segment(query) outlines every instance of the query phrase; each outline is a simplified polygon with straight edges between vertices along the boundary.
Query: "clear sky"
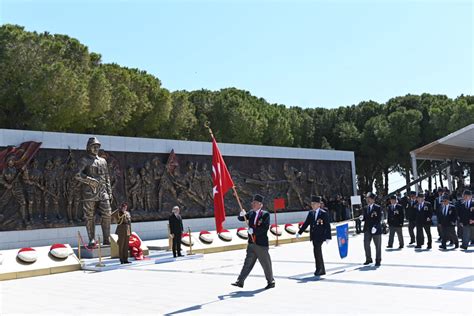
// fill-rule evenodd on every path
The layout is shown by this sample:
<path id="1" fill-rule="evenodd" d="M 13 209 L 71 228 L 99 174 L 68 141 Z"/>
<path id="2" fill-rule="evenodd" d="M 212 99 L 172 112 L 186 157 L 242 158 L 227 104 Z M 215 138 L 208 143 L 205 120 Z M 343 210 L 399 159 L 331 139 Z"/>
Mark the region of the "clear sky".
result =
<path id="1" fill-rule="evenodd" d="M 31 31 L 67 34 L 78 39 L 92 51 L 100 53 L 104 62 L 115 62 L 123 66 L 140 68 L 157 76 L 166 88 L 172 90 L 218 89 L 228 87 L 244 89 L 273 103 L 305 107 L 333 107 L 355 104 L 363 100 L 387 101 L 391 97 L 413 93 L 417 94 L 427 92 L 455 97 L 461 94 L 473 94 L 473 2 L 468 0 L 424 1 L 304 1 L 300 0 L 276 1 L 251 0 L 229 1 L 183 1 L 55 0 L 0 0 L 0 22 L 18 24 Z"/>

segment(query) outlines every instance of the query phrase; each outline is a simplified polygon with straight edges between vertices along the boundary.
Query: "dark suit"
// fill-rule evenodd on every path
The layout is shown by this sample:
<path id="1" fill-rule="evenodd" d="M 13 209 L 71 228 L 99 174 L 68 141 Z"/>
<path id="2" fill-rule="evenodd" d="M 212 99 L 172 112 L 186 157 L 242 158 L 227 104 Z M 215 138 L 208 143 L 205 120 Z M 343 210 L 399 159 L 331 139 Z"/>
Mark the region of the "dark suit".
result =
<path id="1" fill-rule="evenodd" d="M 443 205 L 441 199 L 442 195 L 439 195 L 434 201 L 434 213 L 436 214 L 437 220 L 437 229 L 439 237 L 440 238 L 442 238 L 442 227 L 440 223 L 440 212 Z"/>
<path id="2" fill-rule="evenodd" d="M 313 243 L 313 251 L 315 259 L 316 267 L 316 271 L 315 273 L 320 275 L 325 274 L 325 268 L 322 253 L 321 247 L 323 242 L 331 239 L 331 229 L 330 225 L 329 216 L 327 212 L 321 209 L 320 208 L 316 217 L 316 210 L 311 210 L 308 214 L 306 219 L 304 223 L 301 227 L 298 233 L 302 234 L 309 225 L 310 227 L 310 239 Z"/>
<path id="3" fill-rule="evenodd" d="M 242 221 L 248 220 L 249 229 L 253 229 L 253 233 L 249 235 L 245 261 L 237 281 L 243 284 L 253 268 L 257 260 L 259 261 L 264 271 L 266 279 L 269 284 L 274 282 L 271 259 L 269 253 L 268 230 L 270 226 L 270 214 L 264 210 L 257 211 L 251 210 L 244 216 L 239 216 L 238 219 Z"/>
<path id="4" fill-rule="evenodd" d="M 129 247 L 129 240 L 131 233 L 131 214 L 127 211 L 120 211 L 117 213 L 118 217 L 118 224 L 116 229 L 116 233 L 118 236 L 118 246 L 120 262 L 123 263 L 128 263 Z"/>
<path id="5" fill-rule="evenodd" d="M 394 236 L 396 232 L 399 242 L 399 246 L 402 247 L 404 246 L 403 236 L 402 233 L 402 229 L 404 221 L 404 212 L 403 207 L 399 204 L 395 204 L 387 206 L 388 219 L 388 223 L 390 232 L 389 233 L 389 237 L 388 246 L 391 247 L 393 246 Z"/>
<path id="6" fill-rule="evenodd" d="M 470 241 L 473 243 L 474 237 L 474 200 L 468 201 L 466 206 L 466 201 L 463 200 L 458 202 L 457 207 L 458 215 L 463 226 L 462 247 L 464 248 L 468 246 Z M 473 221 L 471 225 L 471 221 Z"/>
<path id="7" fill-rule="evenodd" d="M 459 245 L 458 239 L 456 235 L 455 229 L 457 218 L 457 213 L 456 209 L 451 203 L 446 206 L 442 205 L 440 212 L 440 218 L 439 220 L 442 227 L 442 237 L 441 246 L 446 248 L 446 241 L 450 240 L 454 242 L 455 246 L 458 247 Z"/>
<path id="8" fill-rule="evenodd" d="M 170 233 L 173 234 L 172 250 L 173 254 L 174 257 L 182 255 L 181 254 L 181 241 L 183 230 L 183 226 L 182 217 L 173 213 L 169 218 Z"/>
<path id="9" fill-rule="evenodd" d="M 376 247 L 376 262 L 381 262 L 381 241 L 382 227 L 381 223 L 382 217 L 382 211 L 380 206 L 376 204 L 372 204 L 371 206 L 366 206 L 364 209 L 363 214 L 364 228 L 363 226 L 364 238 L 364 244 L 366 259 L 366 261 L 372 261 L 370 242 L 373 240 Z M 375 228 L 375 233 L 372 233 L 372 228 Z"/>
<path id="10" fill-rule="evenodd" d="M 410 237 L 410 244 L 415 243 L 415 235 L 414 231 L 416 226 L 416 207 L 417 201 L 415 200 L 409 199 L 406 204 L 405 209 L 405 214 L 406 218 L 408 221 L 408 229 Z"/>
<path id="11" fill-rule="evenodd" d="M 430 249 L 432 245 L 431 226 L 432 222 L 431 218 L 433 214 L 432 207 L 431 203 L 425 201 L 421 204 L 417 203 L 416 208 L 416 236 L 417 246 L 421 247 L 424 243 L 424 237 L 423 230 L 425 231 L 428 239 L 427 246 Z"/>

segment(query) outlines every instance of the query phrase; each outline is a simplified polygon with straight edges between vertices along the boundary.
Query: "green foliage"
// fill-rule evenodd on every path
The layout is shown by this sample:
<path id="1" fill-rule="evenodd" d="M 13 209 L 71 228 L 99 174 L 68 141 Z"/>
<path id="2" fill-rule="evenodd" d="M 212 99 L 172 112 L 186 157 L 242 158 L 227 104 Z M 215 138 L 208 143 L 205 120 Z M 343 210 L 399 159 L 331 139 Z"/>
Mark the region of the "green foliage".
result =
<path id="1" fill-rule="evenodd" d="M 454 100 L 442 95 L 410 95 L 395 97 L 382 104 L 370 100 L 354 105 L 334 109 L 318 108 L 305 109 L 270 103 L 238 88 L 228 88 L 217 91 L 202 90 L 170 92 L 162 86 L 159 79 L 144 71 L 123 67 L 116 64 L 102 64 L 100 54 L 91 52 L 77 40 L 64 35 L 54 35 L 47 33 L 26 32 L 22 26 L 4 25 L 0 27 L 0 127 L 52 131 L 78 132 L 205 141 L 209 141 L 209 134 L 205 125 L 208 121 L 219 142 L 346 150 L 355 151 L 359 189 L 369 191 L 375 183 L 378 190 L 387 189 L 386 176 L 392 169 L 406 174 L 410 167 L 410 151 L 474 122 L 474 96 L 460 96 Z"/>

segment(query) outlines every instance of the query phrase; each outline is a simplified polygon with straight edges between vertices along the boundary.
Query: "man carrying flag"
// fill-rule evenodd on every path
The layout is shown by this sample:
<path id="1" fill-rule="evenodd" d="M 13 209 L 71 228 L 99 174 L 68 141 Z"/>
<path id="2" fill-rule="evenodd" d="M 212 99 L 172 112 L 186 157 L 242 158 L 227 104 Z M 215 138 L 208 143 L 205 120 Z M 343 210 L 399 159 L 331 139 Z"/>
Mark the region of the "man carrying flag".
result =
<path id="1" fill-rule="evenodd" d="M 236 282 L 232 283 L 232 285 L 242 288 L 244 286 L 244 282 L 250 273 L 258 259 L 264 271 L 267 282 L 265 289 L 275 288 L 275 282 L 273 276 L 271 259 L 269 253 L 268 231 L 270 224 L 270 214 L 266 211 L 262 209 L 263 205 L 263 196 L 256 194 L 253 198 L 251 205 L 252 209 L 247 214 L 243 208 L 238 219 L 241 221 L 248 221 L 248 235 L 249 233 L 248 243 L 244 265 Z"/>

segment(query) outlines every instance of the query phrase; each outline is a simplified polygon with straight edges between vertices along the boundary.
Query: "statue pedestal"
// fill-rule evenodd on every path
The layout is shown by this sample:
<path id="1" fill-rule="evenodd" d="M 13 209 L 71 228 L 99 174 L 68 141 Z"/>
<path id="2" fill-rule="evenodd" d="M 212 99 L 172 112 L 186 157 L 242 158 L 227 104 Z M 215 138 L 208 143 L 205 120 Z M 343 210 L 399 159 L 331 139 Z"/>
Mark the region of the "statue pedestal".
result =
<path id="1" fill-rule="evenodd" d="M 83 247 L 81 247 L 80 252 L 80 257 L 83 258 L 88 259 L 95 258 L 99 258 L 99 250 L 97 246 L 97 248 L 88 250 Z M 106 257 L 110 257 L 111 253 L 111 249 L 110 245 L 101 245 L 101 254 L 102 258 Z M 79 257 L 77 248 L 76 250 L 75 248 L 74 251 L 78 257 Z"/>

